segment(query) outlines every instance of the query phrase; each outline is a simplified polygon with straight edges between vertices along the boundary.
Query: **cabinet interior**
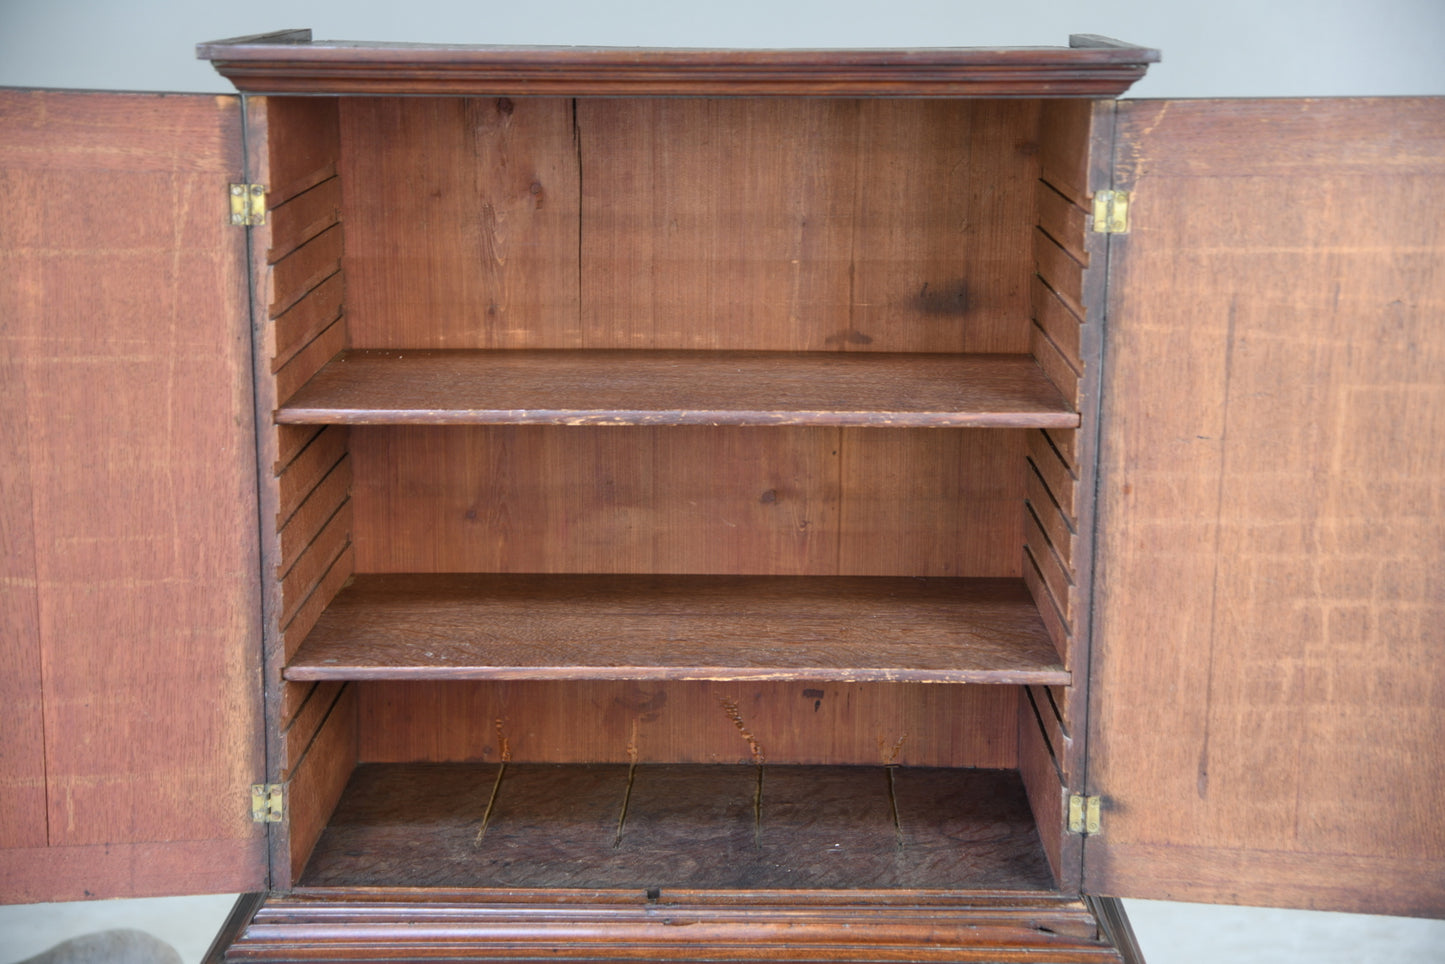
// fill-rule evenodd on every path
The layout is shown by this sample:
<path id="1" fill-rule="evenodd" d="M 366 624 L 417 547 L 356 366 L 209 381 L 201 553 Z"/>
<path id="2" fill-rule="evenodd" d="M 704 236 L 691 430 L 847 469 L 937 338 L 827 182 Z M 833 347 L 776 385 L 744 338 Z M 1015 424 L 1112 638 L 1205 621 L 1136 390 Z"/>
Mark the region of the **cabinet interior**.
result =
<path id="1" fill-rule="evenodd" d="M 268 687 L 273 775 L 288 786 L 287 822 L 273 853 L 273 884 L 582 888 L 1043 890 L 1074 886 L 1062 830 L 1081 680 L 1076 552 L 1090 512 L 1082 476 L 1087 173 L 1092 102 L 1018 99 L 251 97 L 270 192 L 258 361 L 266 456 L 274 467 Z"/>

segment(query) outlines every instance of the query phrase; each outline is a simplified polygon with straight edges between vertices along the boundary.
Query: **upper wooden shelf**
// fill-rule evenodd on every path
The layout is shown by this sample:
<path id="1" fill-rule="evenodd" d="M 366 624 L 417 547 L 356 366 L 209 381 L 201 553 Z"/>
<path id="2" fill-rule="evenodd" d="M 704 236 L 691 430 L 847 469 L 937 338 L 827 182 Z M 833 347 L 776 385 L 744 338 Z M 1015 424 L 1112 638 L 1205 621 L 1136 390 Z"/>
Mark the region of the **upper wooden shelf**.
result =
<path id="1" fill-rule="evenodd" d="M 898 681 L 1067 685 L 1070 681 L 1024 583 L 1015 579 L 848 577 L 437 574 L 431 575 L 358 575 L 323 614 L 284 671 L 285 679 L 633 679 Z"/>
<path id="2" fill-rule="evenodd" d="M 279 424 L 797 425 L 916 427 L 1078 427 L 1079 418 L 1030 356 L 811 352 L 595 351 L 553 350 L 379 351 L 349 351 L 338 356 L 276 411 Z"/>
<path id="3" fill-rule="evenodd" d="M 1127 90 L 1159 56 L 1158 52 L 1091 35 L 1073 35 L 1069 47 L 761 50 L 495 46 L 314 41 L 308 29 L 201 43 L 196 51 L 241 91 L 260 93 L 454 94 L 469 95 L 667 96 L 766 95 L 857 97 L 1115 97 Z"/>

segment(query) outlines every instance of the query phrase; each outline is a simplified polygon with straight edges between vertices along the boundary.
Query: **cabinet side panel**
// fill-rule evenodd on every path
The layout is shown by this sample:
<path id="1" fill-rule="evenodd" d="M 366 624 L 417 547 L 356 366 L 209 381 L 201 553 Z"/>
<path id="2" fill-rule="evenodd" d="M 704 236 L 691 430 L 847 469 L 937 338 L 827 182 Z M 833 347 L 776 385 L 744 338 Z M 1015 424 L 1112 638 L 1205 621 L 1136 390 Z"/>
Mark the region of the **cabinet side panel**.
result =
<path id="1" fill-rule="evenodd" d="M 1110 325 L 1103 434 L 1097 636 L 1091 682 L 1089 784 L 1104 800 L 1104 834 L 1086 839 L 1086 890 L 1106 894 L 1394 913 L 1445 914 L 1445 755 L 1445 662 L 1445 343 L 1438 321 L 1445 313 L 1445 225 L 1438 216 L 1445 193 L 1445 100 L 1128 103 L 1120 105 L 1119 187 L 1132 191 L 1131 231 L 1110 241 Z"/>
<path id="2" fill-rule="evenodd" d="M 1052 708 L 1038 703 L 1043 694 L 1037 687 L 1022 692 L 1019 702 L 1018 734 L 1019 774 L 1025 787 L 1039 838 L 1058 886 L 1064 891 L 1077 891 L 1079 883 L 1081 838 L 1066 831 L 1067 776 L 1061 769 L 1061 763 L 1066 757 L 1065 738 L 1052 717 Z"/>
<path id="3" fill-rule="evenodd" d="M 276 882 L 280 886 L 288 886 L 295 882 L 338 802 L 357 761 L 357 685 L 351 684 L 343 688 L 329 709 L 311 741 L 295 755 L 294 761 L 288 757 L 285 771 L 290 877 Z"/>
<path id="4" fill-rule="evenodd" d="M 316 697 L 312 710 L 323 705 L 309 687 L 281 682 L 281 666 L 352 571 L 350 479 L 346 429 L 279 426 L 273 421 L 275 407 L 347 345 L 349 317 L 342 266 L 346 244 L 340 113 L 336 98 L 253 97 L 247 100 L 248 176 L 269 185 L 267 223 L 250 231 L 254 291 L 253 313 L 260 490 L 268 739 L 267 781 L 287 783 L 288 818 L 270 833 L 272 884 L 285 887 L 293 877 L 293 859 L 309 850 L 317 831 L 313 825 L 330 811 L 308 815 L 327 794 L 316 791 L 314 775 L 334 764 L 312 766 L 310 789 L 296 785 L 293 772 L 318 723 L 312 719 L 304 735 L 294 718 L 309 694 Z"/>
<path id="5" fill-rule="evenodd" d="M 83 890 L 97 896 L 252 888 L 264 882 L 263 832 L 250 821 L 249 788 L 261 772 L 255 479 L 244 232 L 229 226 L 228 181 L 241 181 L 239 106 L 235 98 L 8 92 L 0 98 L 0 168 L 25 183 L 12 196 L 24 201 L 19 238 L 5 246 L 25 287 L 26 308 L 7 320 L 7 342 L 23 347 L 33 513 L 39 657 L 43 676 L 48 844 L 72 854 L 94 844 Z M 8 864 L 3 882 L 22 899 L 44 899 L 51 859 Z M 217 859 L 192 868 L 198 841 L 214 842 Z M 101 198 L 126 198 L 120 217 Z M 153 869 L 171 860 L 168 884 Z"/>

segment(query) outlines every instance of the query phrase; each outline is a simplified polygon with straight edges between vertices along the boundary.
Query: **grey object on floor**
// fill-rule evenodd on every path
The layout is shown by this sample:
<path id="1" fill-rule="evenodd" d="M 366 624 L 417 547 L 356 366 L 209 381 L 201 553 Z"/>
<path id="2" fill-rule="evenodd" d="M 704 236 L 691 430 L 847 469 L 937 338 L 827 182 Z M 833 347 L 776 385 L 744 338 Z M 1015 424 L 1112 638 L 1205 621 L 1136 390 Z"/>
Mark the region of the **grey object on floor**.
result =
<path id="1" fill-rule="evenodd" d="M 113 929 L 84 935 L 67 940 L 43 952 L 16 964 L 183 964 L 180 955 L 172 946 L 147 932 L 131 929 Z"/>

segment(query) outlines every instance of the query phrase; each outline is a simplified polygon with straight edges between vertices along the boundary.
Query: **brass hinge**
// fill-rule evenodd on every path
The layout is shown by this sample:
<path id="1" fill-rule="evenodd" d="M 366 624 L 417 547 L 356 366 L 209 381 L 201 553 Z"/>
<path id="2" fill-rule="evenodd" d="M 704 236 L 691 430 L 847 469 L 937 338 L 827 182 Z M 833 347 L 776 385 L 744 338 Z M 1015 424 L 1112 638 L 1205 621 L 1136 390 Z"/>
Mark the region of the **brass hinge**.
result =
<path id="1" fill-rule="evenodd" d="M 1129 229 L 1129 220 L 1128 216 L 1130 196 L 1127 191 L 1103 190 L 1095 194 L 1093 204 L 1093 228 L 1095 232 L 1109 234 L 1127 233 Z"/>
<path id="2" fill-rule="evenodd" d="M 252 226 L 265 224 L 266 211 L 265 202 L 266 188 L 259 184 L 229 184 L 231 218 L 230 223 L 234 226 Z"/>
<path id="3" fill-rule="evenodd" d="M 1073 794 L 1069 796 L 1068 819 L 1068 832 L 1076 834 L 1091 835 L 1100 833 L 1101 819 L 1101 797 Z"/>
<path id="4" fill-rule="evenodd" d="M 252 810 L 253 821 L 257 823 L 277 823 L 282 821 L 284 816 L 284 784 L 254 784 L 251 788 Z"/>

